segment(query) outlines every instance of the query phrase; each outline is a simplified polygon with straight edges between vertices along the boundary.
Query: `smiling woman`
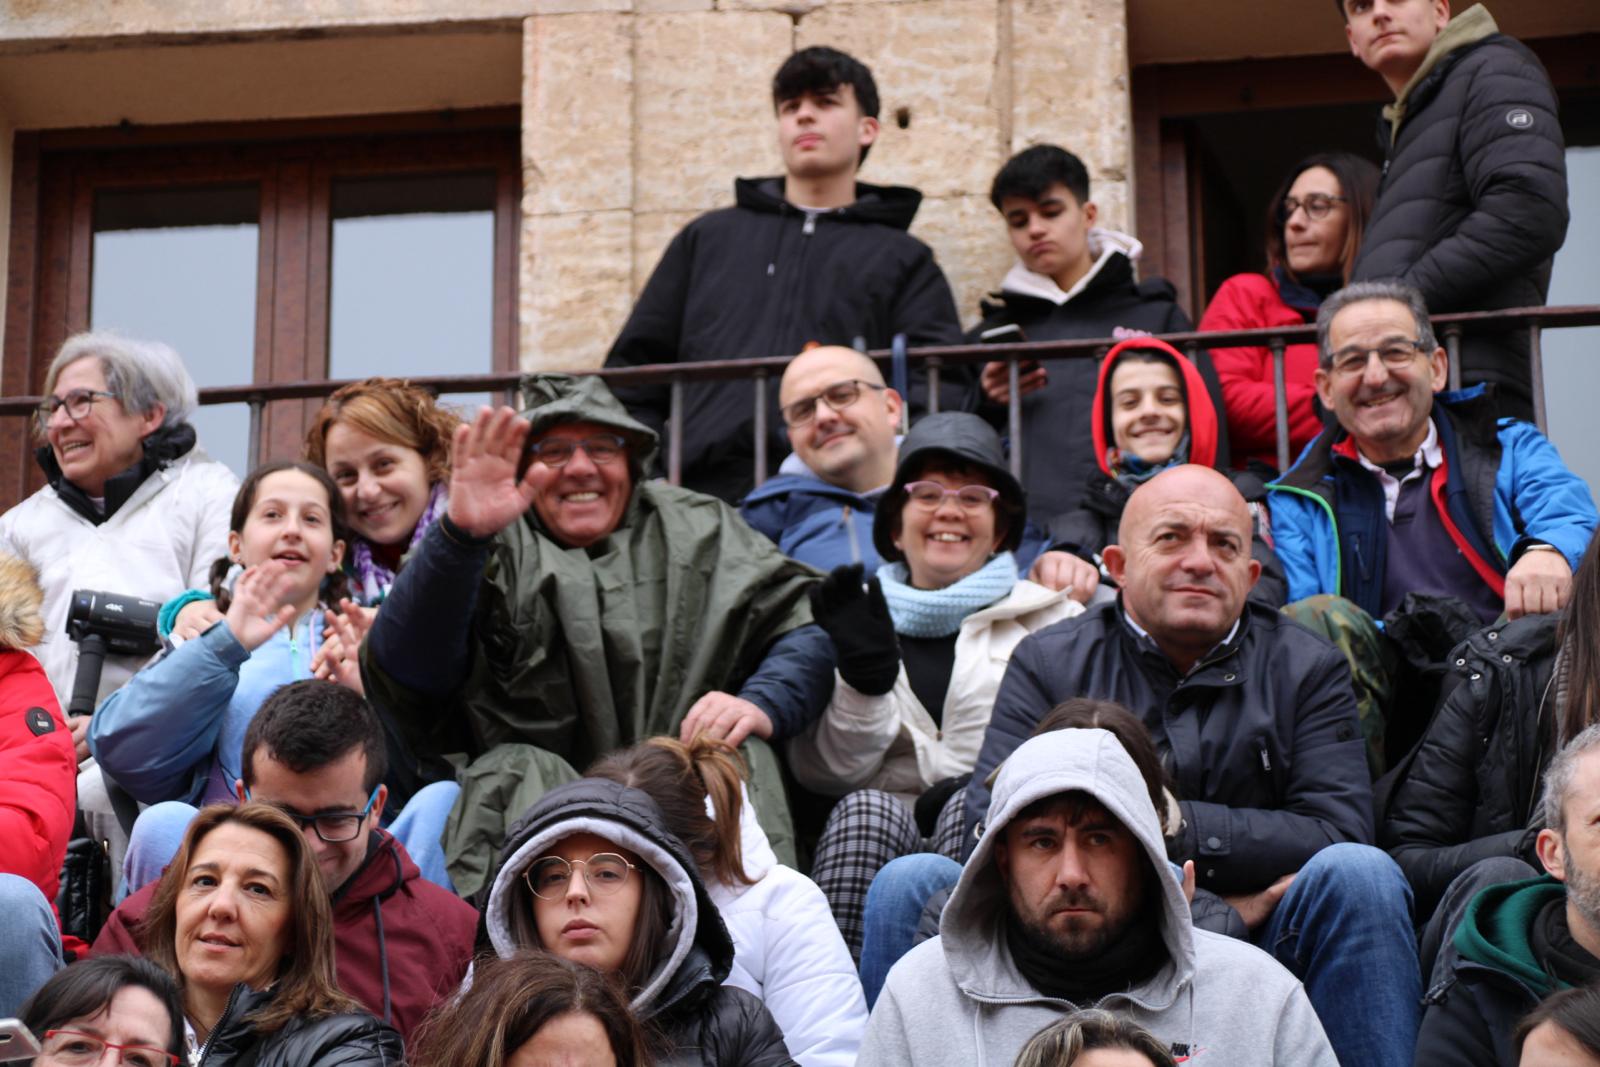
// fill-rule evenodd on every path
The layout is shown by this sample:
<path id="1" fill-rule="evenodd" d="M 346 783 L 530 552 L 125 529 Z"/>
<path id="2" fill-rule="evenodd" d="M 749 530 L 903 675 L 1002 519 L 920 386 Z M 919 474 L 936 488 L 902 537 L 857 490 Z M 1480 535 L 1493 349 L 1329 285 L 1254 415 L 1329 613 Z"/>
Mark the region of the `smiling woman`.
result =
<path id="1" fill-rule="evenodd" d="M 190 826 L 180 850 L 160 882 L 139 935 L 145 955 L 179 980 L 190 1046 L 215 1067 L 247 1062 L 260 1067 L 307 1067 L 335 1063 L 356 1067 L 400 1062 L 401 1042 L 394 1030 L 361 1011 L 337 988 L 329 906 L 314 857 L 296 825 L 275 807 L 250 802 L 242 806 L 214 805 L 202 810 Z"/>
<path id="2" fill-rule="evenodd" d="M 999 684 L 1013 647 L 1028 633 L 1082 611 L 1068 595 L 1019 578 L 1013 551 L 1020 543 L 1027 502 L 992 428 L 975 414 L 938 413 L 919 421 L 900 446 L 898 467 L 874 514 L 873 542 L 885 562 L 865 585 L 860 564 L 836 569 L 813 596 L 813 614 L 832 639 L 838 655 L 838 672 L 829 706 L 821 718 L 790 743 L 790 765 L 803 785 L 825 795 L 849 795 L 833 810 L 819 842 L 813 872 L 854 955 L 860 956 L 865 891 L 877 869 L 896 856 L 927 849 L 946 852 L 956 846 L 937 828 L 943 797 L 935 793 L 922 827 L 912 818 L 911 805 L 939 784 L 972 770 Z"/>

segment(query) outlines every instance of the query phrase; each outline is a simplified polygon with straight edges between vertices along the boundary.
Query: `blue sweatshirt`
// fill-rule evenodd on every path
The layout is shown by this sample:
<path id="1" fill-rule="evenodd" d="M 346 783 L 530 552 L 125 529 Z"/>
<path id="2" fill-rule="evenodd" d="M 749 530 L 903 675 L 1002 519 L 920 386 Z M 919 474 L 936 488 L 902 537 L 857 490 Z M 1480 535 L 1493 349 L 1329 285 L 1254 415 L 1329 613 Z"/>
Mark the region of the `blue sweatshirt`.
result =
<path id="1" fill-rule="evenodd" d="M 100 705 L 92 717 L 87 742 L 91 752 L 110 777 L 143 804 L 176 799 L 198 804 L 235 798 L 234 781 L 240 776 L 240 755 L 245 732 L 262 701 L 283 684 L 310 677 L 310 663 L 322 639 L 321 611 L 313 611 L 276 633 L 253 652 L 245 652 L 224 620 L 166 654 L 141 671 Z"/>

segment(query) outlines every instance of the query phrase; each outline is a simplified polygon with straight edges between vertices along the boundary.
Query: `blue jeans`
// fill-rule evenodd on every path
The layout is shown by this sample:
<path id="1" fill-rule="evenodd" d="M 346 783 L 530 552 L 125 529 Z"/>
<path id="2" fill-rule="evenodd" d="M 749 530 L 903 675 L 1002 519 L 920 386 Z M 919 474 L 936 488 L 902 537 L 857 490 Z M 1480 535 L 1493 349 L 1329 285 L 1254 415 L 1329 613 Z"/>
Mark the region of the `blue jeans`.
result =
<path id="1" fill-rule="evenodd" d="M 50 904 L 31 881 L 16 875 L 0 873 L 0 913 L 5 919 L 0 925 L 0 960 L 5 962 L 0 969 L 0 1018 L 16 1018 L 23 1003 L 63 965 L 59 928 Z"/>
<path id="2" fill-rule="evenodd" d="M 917 853 L 894 859 L 882 867 L 871 883 L 866 899 L 862 950 L 859 968 L 868 1008 L 872 1008 L 893 964 L 918 943 L 917 927 L 927 901 L 938 891 L 955 885 L 962 870 L 962 865 L 938 853 Z"/>
<path id="3" fill-rule="evenodd" d="M 1323 849 L 1304 865 L 1254 940 L 1301 980 L 1343 1067 L 1411 1067 L 1420 1022 L 1421 985 L 1410 888 L 1397 865 L 1381 849 L 1343 842 Z"/>
<path id="4" fill-rule="evenodd" d="M 189 825 L 198 809 L 180 801 L 169 801 L 152 805 L 140 814 L 134 825 L 124 859 L 122 884 L 117 896 L 118 902 L 159 877 L 178 850 Z M 460 790 L 456 782 L 438 782 L 425 787 L 415 794 L 388 828 L 417 865 L 423 877 L 448 890 L 455 891 L 446 870 L 440 836 Z"/>

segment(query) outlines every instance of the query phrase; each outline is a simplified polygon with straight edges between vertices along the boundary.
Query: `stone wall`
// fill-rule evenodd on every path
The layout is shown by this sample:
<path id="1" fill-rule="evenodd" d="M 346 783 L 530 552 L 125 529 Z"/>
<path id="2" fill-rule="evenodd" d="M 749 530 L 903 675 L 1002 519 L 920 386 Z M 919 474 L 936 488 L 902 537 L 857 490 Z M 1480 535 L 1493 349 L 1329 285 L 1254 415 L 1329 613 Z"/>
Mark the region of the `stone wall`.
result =
<path id="1" fill-rule="evenodd" d="M 732 203 L 732 178 L 780 172 L 769 89 L 771 75 L 791 50 L 820 43 L 845 49 L 872 67 L 882 97 L 882 133 L 862 173 L 863 181 L 914 185 L 926 195 L 913 232 L 932 246 L 951 281 L 964 322 L 976 320 L 979 295 L 995 286 L 1014 258 L 986 192 L 994 172 L 1008 155 L 1030 144 L 1053 140 L 1077 152 L 1089 166 L 1103 225 L 1131 229 L 1129 185 L 1131 158 L 1125 0 L 715 0 L 566 0 L 535 0 L 536 13 L 524 22 L 524 223 L 521 256 L 521 354 L 526 369 L 597 367 L 672 234 L 696 214 Z"/>

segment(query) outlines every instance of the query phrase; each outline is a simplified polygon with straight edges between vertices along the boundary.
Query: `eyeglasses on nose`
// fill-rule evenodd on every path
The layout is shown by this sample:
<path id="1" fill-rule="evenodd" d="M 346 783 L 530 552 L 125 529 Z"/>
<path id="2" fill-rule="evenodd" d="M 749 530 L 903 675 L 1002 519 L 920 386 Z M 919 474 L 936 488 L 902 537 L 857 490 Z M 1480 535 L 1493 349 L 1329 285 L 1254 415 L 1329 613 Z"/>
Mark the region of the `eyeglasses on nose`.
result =
<path id="1" fill-rule="evenodd" d="M 558 899 L 566 895 L 574 867 L 582 867 L 585 883 L 591 893 L 598 895 L 610 895 L 620 890 L 636 867 L 620 855 L 612 853 L 597 853 L 584 860 L 569 861 L 559 856 L 544 857 L 536 861 L 523 875 L 525 883 L 538 898 L 548 900 Z"/>
<path id="2" fill-rule="evenodd" d="M 1304 208 L 1307 217 L 1313 220 L 1320 220 L 1327 217 L 1333 209 L 1334 203 L 1347 203 L 1347 197 L 1316 193 L 1312 193 L 1302 200 L 1293 196 L 1285 197 L 1281 204 L 1282 221 L 1287 222 L 1297 209 Z"/>
<path id="3" fill-rule="evenodd" d="M 788 426 L 803 426 L 814 418 L 817 401 L 825 402 L 834 412 L 841 412 L 859 399 L 863 388 L 878 391 L 887 389 L 884 385 L 853 379 L 832 384 L 820 393 L 794 401 L 782 408 L 780 413 Z"/>
<path id="4" fill-rule="evenodd" d="M 56 411 L 64 408 L 69 418 L 75 423 L 88 416 L 92 409 L 93 403 L 98 399 L 115 399 L 116 394 L 101 390 L 77 389 L 69 391 L 65 396 L 51 396 L 44 400 L 36 409 L 39 424 L 42 428 L 46 427 Z"/>
<path id="5" fill-rule="evenodd" d="M 341 843 L 353 840 L 360 834 L 362 824 L 371 811 L 377 798 L 380 786 L 374 787 L 364 808 L 359 811 L 336 811 L 305 815 L 280 804 L 273 804 L 299 826 L 303 832 L 310 825 L 321 840 L 327 843 Z M 246 801 L 254 799 L 246 787 L 245 796 Z"/>
<path id="6" fill-rule="evenodd" d="M 532 460 L 553 469 L 563 467 L 571 458 L 580 447 L 592 462 L 598 465 L 608 464 L 615 461 L 625 453 L 626 440 L 617 434 L 603 433 L 580 439 L 564 438 L 545 438 L 533 444 L 530 449 Z"/>
<path id="7" fill-rule="evenodd" d="M 1388 340 L 1378 347 L 1370 348 L 1351 346 L 1334 353 L 1331 362 L 1331 367 L 1334 374 L 1341 377 L 1354 377 L 1364 372 L 1372 356 L 1378 356 L 1386 368 L 1392 371 L 1406 369 L 1419 354 L 1427 350 L 1420 340 L 1398 338 Z"/>
<path id="8" fill-rule="evenodd" d="M 117 1063 L 123 1067 L 178 1067 L 179 1057 L 165 1050 L 142 1045 L 123 1045 L 109 1042 L 95 1035 L 67 1030 L 46 1030 L 42 1050 L 44 1057 L 51 1062 L 69 1067 L 86 1067 L 99 1064 L 107 1048 L 117 1052 Z"/>
<path id="9" fill-rule="evenodd" d="M 945 499 L 953 497 L 962 509 L 971 512 L 979 511 L 993 504 L 1000 494 L 997 490 L 987 486 L 967 485 L 952 489 L 933 481 L 914 481 L 906 484 L 905 488 L 910 504 L 920 509 L 930 511 L 939 507 Z"/>

